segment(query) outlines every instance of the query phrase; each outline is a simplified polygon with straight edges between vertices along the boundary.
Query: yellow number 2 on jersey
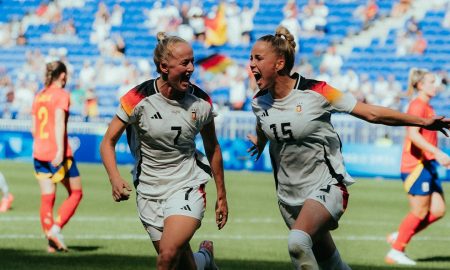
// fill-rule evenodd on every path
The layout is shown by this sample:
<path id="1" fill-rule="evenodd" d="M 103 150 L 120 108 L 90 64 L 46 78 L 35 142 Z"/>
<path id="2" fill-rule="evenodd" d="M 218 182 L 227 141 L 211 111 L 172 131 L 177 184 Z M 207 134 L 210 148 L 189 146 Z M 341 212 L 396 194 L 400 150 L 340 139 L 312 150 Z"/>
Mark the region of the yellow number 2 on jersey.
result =
<path id="1" fill-rule="evenodd" d="M 37 116 L 38 116 L 39 122 L 40 123 L 39 130 L 39 135 L 40 139 L 48 139 L 49 137 L 49 132 L 44 130 L 48 122 L 48 109 L 44 106 L 39 108 Z"/>

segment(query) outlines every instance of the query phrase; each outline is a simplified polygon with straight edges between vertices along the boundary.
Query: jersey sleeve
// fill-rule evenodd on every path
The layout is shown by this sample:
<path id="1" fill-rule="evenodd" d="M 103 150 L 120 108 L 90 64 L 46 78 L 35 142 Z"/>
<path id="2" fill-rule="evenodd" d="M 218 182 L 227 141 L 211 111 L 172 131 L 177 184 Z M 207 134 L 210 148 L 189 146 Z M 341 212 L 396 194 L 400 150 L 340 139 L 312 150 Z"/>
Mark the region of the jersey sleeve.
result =
<path id="1" fill-rule="evenodd" d="M 258 104 L 258 99 L 256 96 L 252 99 L 251 104 L 252 110 L 256 118 L 256 122 L 259 126 L 260 122 L 259 113 L 261 109 L 259 105 Z"/>
<path id="2" fill-rule="evenodd" d="M 206 103 L 205 102 L 203 108 L 204 114 L 204 118 L 203 125 L 206 125 L 210 123 L 217 114 L 214 112 L 212 104 Z"/>
<path id="3" fill-rule="evenodd" d="M 207 93 L 197 86 L 193 84 L 191 86 L 193 95 L 203 100 L 208 104 L 207 106 L 208 110 L 207 117 L 205 121 L 205 124 L 209 123 L 213 118 L 214 117 L 218 116 L 218 114 L 214 109 L 213 103 L 211 98 Z"/>
<path id="4" fill-rule="evenodd" d="M 426 108 L 424 105 L 424 103 L 418 102 L 416 100 L 412 102 L 411 102 L 408 107 L 407 114 L 408 114 L 420 117 L 427 117 L 426 114 Z"/>
<path id="5" fill-rule="evenodd" d="M 337 111 L 350 113 L 356 105 L 357 101 L 355 97 L 350 93 L 344 93 L 322 81 L 318 81 L 311 86 L 311 91 L 312 90 L 322 95 L 331 106 Z"/>
<path id="6" fill-rule="evenodd" d="M 137 104 L 145 98 L 145 95 L 137 91 L 137 88 L 133 88 L 120 98 L 119 106 L 117 111 L 116 114 L 121 120 L 127 123 L 131 123 L 132 121 L 132 115 L 133 111 Z"/>

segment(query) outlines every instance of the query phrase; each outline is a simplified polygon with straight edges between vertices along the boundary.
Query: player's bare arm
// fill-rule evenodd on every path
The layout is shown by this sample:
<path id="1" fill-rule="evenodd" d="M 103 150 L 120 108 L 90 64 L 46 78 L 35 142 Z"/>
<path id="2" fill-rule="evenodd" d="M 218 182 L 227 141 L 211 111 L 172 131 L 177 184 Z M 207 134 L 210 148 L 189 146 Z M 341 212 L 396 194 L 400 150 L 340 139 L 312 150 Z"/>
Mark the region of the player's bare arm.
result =
<path id="1" fill-rule="evenodd" d="M 423 151 L 433 154 L 438 162 L 443 166 L 448 168 L 449 166 L 450 168 L 450 157 L 444 152 L 437 147 L 428 142 L 419 132 L 420 128 L 418 127 L 409 127 L 407 131 L 407 134 L 412 143 Z"/>
<path id="2" fill-rule="evenodd" d="M 224 181 L 224 176 L 222 156 L 220 146 L 216 137 L 214 119 L 206 125 L 205 125 L 201 131 L 201 135 L 203 140 L 206 155 L 211 166 L 213 176 L 215 181 L 217 193 L 216 210 L 216 222 L 219 229 L 222 229 L 225 225 L 227 221 L 228 217 L 228 208 L 226 195 L 226 191 Z"/>
<path id="3" fill-rule="evenodd" d="M 109 178 L 112 188 L 112 196 L 115 201 L 120 202 L 118 201 L 128 200 L 131 191 L 131 187 L 129 185 L 120 175 L 117 165 L 115 151 L 115 146 L 120 137 L 126 128 L 126 124 L 120 120 L 116 115 L 112 120 L 109 126 L 101 143 L 100 147 L 100 151 L 101 157 Z"/>
<path id="4" fill-rule="evenodd" d="M 65 127 L 65 116 L 66 112 L 64 110 L 60 109 L 56 109 L 55 114 L 55 138 L 57 149 L 55 156 L 51 163 L 55 167 L 61 164 L 64 158 L 64 153 L 65 149 L 64 149 Z"/>
<path id="5" fill-rule="evenodd" d="M 369 122 L 378 124 L 382 124 L 392 126 L 413 126 L 422 127 L 426 129 L 440 131 L 447 136 L 447 132 L 450 127 L 450 119 L 442 117 L 428 118 L 423 118 L 409 114 L 407 114 L 394 110 L 385 107 L 368 104 L 362 102 L 358 102 L 351 113 L 354 116 Z"/>
<path id="6" fill-rule="evenodd" d="M 35 120 L 36 122 L 36 117 L 33 115 L 32 114 L 31 128 L 30 130 L 33 137 L 34 139 L 35 135 L 36 125 Z"/>

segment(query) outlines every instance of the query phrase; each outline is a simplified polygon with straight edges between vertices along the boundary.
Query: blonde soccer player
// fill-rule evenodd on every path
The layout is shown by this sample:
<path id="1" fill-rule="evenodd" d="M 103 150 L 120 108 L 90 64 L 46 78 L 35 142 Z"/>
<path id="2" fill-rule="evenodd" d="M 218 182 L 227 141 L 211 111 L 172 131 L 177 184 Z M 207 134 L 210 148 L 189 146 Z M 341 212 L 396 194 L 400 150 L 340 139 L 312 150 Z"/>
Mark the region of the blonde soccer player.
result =
<path id="1" fill-rule="evenodd" d="M 415 261 L 411 259 L 405 254 L 405 250 L 412 237 L 424 229 L 444 216 L 446 210 L 442 185 L 437 172 L 437 168 L 439 164 L 450 169 L 450 157 L 440 149 L 438 147 L 438 141 L 437 132 L 433 130 L 429 130 L 419 127 L 408 127 L 402 153 L 401 168 L 401 175 L 404 189 L 407 193 L 410 209 L 398 228 L 398 232 L 393 233 L 388 236 L 388 241 L 392 246 L 385 258 L 385 261 L 390 264 L 415 265 Z M 436 113 L 430 104 L 430 100 L 437 94 L 436 83 L 435 85 L 436 76 L 427 70 L 414 68 L 410 72 L 408 86 L 409 95 L 414 97 L 409 104 L 407 113 L 419 117 L 435 117 Z"/>
<path id="2" fill-rule="evenodd" d="M 157 263 L 157 270 L 180 269 L 216 269 L 213 253 L 213 242 L 203 240 L 197 253 L 193 253 L 189 241 L 200 226 L 203 218 L 206 204 L 205 186 L 210 178 L 214 178 L 217 192 L 216 211 L 216 220 L 218 229 L 222 229 L 227 222 L 228 212 L 221 151 L 216 136 L 212 103 L 208 95 L 198 87 L 190 83 L 190 78 L 194 70 L 194 58 L 193 51 L 189 43 L 177 36 L 168 36 L 161 32 L 157 34 L 158 42 L 154 51 L 154 60 L 159 77 L 146 81 L 132 89 L 120 99 L 120 106 L 116 115 L 112 120 L 101 144 L 101 156 L 111 184 L 113 200 L 119 201 L 128 199 L 131 189 L 119 173 L 115 157 L 115 144 L 126 129 L 129 144 L 135 159 L 133 175 L 139 217 L 145 229 L 148 233 L 158 254 Z M 203 140 L 207 161 L 195 148 L 195 136 L 200 133 Z"/>
<path id="3" fill-rule="evenodd" d="M 341 141 L 331 122 L 331 114 L 335 111 L 345 112 L 369 122 L 390 125 L 410 125 L 432 130 L 444 130 L 450 128 L 450 119 L 414 116 L 383 107 L 358 102 L 351 94 L 344 93 L 324 82 L 306 78 L 297 73 L 291 73 L 295 60 L 295 42 L 291 33 L 284 27 L 278 27 L 274 35 L 266 35 L 258 39 L 251 50 L 250 67 L 260 90 L 253 99 L 252 106 L 257 122 L 256 130 L 257 136 L 248 135 L 254 146 L 249 149 L 251 155 L 260 156 L 267 142 L 271 142 L 269 148 L 277 190 L 278 203 L 281 214 L 290 231 L 288 238 L 288 250 L 295 269 L 351 269 L 342 259 L 329 231 L 338 228 L 338 222 L 347 207 L 348 197 L 347 186 L 355 182 L 346 171 L 341 150 Z"/>

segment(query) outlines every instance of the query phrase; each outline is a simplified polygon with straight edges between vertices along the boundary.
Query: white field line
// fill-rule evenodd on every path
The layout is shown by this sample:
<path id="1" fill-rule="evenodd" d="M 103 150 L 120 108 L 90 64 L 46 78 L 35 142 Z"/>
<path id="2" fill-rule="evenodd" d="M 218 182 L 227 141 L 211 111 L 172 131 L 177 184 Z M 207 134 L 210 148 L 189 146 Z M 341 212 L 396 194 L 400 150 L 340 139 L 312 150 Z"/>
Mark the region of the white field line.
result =
<path id="1" fill-rule="evenodd" d="M 146 234 L 90 234 L 76 235 L 66 234 L 65 239 L 92 240 L 150 240 Z M 223 233 L 221 234 L 199 234 L 194 237 L 199 237 L 211 239 L 236 240 L 287 240 L 287 234 L 273 235 L 251 235 L 229 234 Z M 94 222 L 98 223 L 107 222 L 123 222 L 132 223 L 139 222 L 138 217 L 127 216 L 125 217 L 109 217 L 87 216 L 75 216 L 70 222 Z M 229 220 L 229 224 L 267 224 L 282 223 L 281 220 L 274 218 L 238 218 Z M 385 241 L 385 236 L 369 235 L 348 235 L 346 236 L 333 236 L 334 240 L 351 241 Z M 35 216 L 0 216 L 0 229 L 2 223 L 16 223 L 39 222 L 39 217 Z M 340 222 L 341 225 L 372 226 L 392 226 L 397 224 L 386 222 L 379 222 L 371 220 L 344 220 Z M 0 234 L 0 239 L 42 239 L 45 237 L 41 234 Z M 450 242 L 450 237 L 415 237 L 413 241 L 431 241 Z M 450 222 L 440 222 L 440 226 L 446 227 L 450 228 Z M 202 221 L 206 223 L 216 223 L 213 219 L 207 218 Z"/>
<path id="2" fill-rule="evenodd" d="M 225 234 L 199 234 L 194 237 L 197 238 L 204 238 L 218 240 L 240 240 L 244 241 L 251 240 L 276 240 L 287 241 L 287 235 L 251 235 L 229 234 L 223 233 Z M 115 235 L 106 234 L 102 235 L 98 234 L 84 234 L 82 235 L 68 234 L 64 236 L 65 239 L 86 240 L 143 240 L 150 241 L 149 237 L 144 234 L 113 234 Z M 347 236 L 333 236 L 334 240 L 349 241 L 380 241 L 384 242 L 387 238 L 374 235 L 361 235 L 359 236 L 353 235 Z M 0 234 L 0 239 L 44 239 L 43 234 Z M 450 242 L 450 237 L 415 237 L 413 241 L 427 241 Z"/>
<path id="3" fill-rule="evenodd" d="M 112 217 L 114 216 L 79 216 L 75 215 L 71 220 L 71 223 L 76 222 L 123 222 L 132 223 L 139 222 L 138 216 Z M 233 218 L 231 216 L 228 222 L 231 224 L 275 224 L 279 223 L 284 225 L 281 217 L 277 218 Z M 399 225 L 396 223 L 383 221 L 369 220 L 346 220 L 345 218 L 338 223 L 341 225 L 348 225 L 367 226 L 371 227 L 376 226 L 394 226 Z M 39 222 L 39 216 L 4 216 L 0 215 L 0 227 L 2 222 Z M 441 227 L 446 227 L 450 228 L 450 221 L 442 220 L 435 224 Z M 204 218 L 202 222 L 205 223 L 216 223 L 212 218 Z"/>

